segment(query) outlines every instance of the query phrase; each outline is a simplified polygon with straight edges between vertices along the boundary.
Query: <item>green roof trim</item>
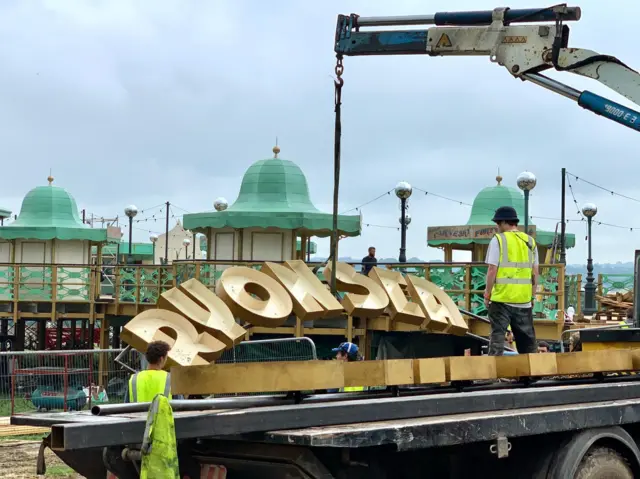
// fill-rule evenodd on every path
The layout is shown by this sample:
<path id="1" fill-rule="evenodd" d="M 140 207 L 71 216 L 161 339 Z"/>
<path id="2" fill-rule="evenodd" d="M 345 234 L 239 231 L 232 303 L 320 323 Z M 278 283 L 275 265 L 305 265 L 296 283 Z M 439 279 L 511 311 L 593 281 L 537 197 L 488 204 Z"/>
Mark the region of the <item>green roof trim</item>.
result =
<path id="1" fill-rule="evenodd" d="M 34 188 L 24 197 L 19 215 L 15 221 L 8 225 L 0 227 L 0 238 L 7 240 L 20 239 L 28 239 L 49 240 L 53 239 L 68 240 L 84 240 L 98 242 L 105 242 L 109 240 L 107 236 L 107 229 L 92 228 L 88 225 L 82 223 L 75 199 L 64 189 L 50 184 L 49 186 L 42 186 Z"/>
<path id="2" fill-rule="evenodd" d="M 300 168 L 293 162 L 278 157 L 259 161 L 250 166 L 244 175 L 237 200 L 225 211 L 214 211 L 183 215 L 183 228 L 203 233 L 209 228 L 275 228 L 287 230 L 297 230 L 303 233 L 311 233 L 315 236 L 323 237 L 330 236 L 332 229 L 332 215 L 318 210 L 311 201 L 306 177 Z M 338 228 L 341 235 L 358 236 L 361 232 L 361 217 L 357 215 L 338 215 Z"/>
<path id="3" fill-rule="evenodd" d="M 10 217 L 12 213 L 10 210 L 4 208 L 0 208 L 0 218 L 5 219 Z"/>
<path id="4" fill-rule="evenodd" d="M 428 246 L 440 246 L 450 244 L 454 244 L 465 245 L 474 243 L 477 244 L 488 244 L 491 239 L 475 239 L 473 240 L 461 239 L 455 240 L 428 240 Z M 541 245 L 547 247 L 552 245 L 555 233 L 541 230 L 537 230 L 535 236 L 536 242 Z M 575 247 L 575 235 L 571 233 L 566 233 L 565 237 L 566 239 L 566 248 L 569 249 Z"/>
<path id="5" fill-rule="evenodd" d="M 509 206 L 515 209 L 519 218 L 524 218 L 524 196 L 523 192 L 515 188 L 501 185 L 502 177 L 496 177 L 497 185 L 490 187 L 483 188 L 473 201 L 471 213 L 466 225 L 473 226 L 478 226 L 493 225 L 492 219 L 496 209 L 502 206 Z M 428 246 L 439 246 L 449 244 L 488 244 L 491 239 L 477 239 L 473 240 L 465 239 L 458 239 L 454 240 L 428 240 Z M 537 229 L 535 237 L 537 243 L 543 246 L 552 246 L 555 233 Z M 571 248 L 575 247 L 575 234 L 566 233 L 566 248 Z M 528 226 L 534 226 L 533 223 Z"/>

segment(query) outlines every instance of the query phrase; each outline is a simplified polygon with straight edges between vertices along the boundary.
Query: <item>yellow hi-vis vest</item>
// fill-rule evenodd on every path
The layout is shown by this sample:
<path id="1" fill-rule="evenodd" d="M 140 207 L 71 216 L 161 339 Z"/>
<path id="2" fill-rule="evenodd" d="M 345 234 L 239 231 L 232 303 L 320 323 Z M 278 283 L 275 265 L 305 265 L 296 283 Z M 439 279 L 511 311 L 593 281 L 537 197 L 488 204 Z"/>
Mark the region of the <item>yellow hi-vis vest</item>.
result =
<path id="1" fill-rule="evenodd" d="M 162 394 L 170 400 L 172 399 L 170 391 L 170 374 L 165 371 L 155 370 L 146 370 L 132 375 L 129 381 L 129 399 L 131 403 L 151 402 L 157 394 Z"/>
<path id="2" fill-rule="evenodd" d="M 524 233 L 514 231 L 497 234 L 496 236 L 500 249 L 499 263 L 494 287 L 491 296 L 491 301 L 501 303 L 512 303 L 517 304 L 530 302 L 533 296 L 532 281 L 534 258 L 536 243 L 531 237 Z"/>
<path id="3" fill-rule="evenodd" d="M 340 391 L 345 392 L 360 392 L 365 390 L 365 388 L 363 387 L 345 387 Z"/>
<path id="4" fill-rule="evenodd" d="M 157 394 L 153 399 L 149 410 L 141 449 L 142 457 L 140 475 L 140 479 L 179 479 L 179 464 L 177 450 L 177 443 L 175 435 L 175 427 L 172 409 L 167 398 L 161 394 Z"/>

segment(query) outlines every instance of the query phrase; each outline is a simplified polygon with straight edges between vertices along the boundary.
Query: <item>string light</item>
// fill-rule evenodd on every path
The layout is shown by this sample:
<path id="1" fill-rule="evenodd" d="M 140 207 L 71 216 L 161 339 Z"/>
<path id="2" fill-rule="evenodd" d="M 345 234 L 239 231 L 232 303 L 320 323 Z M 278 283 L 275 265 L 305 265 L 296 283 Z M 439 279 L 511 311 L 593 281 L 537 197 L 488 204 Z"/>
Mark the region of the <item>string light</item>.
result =
<path id="1" fill-rule="evenodd" d="M 395 190 L 394 189 L 390 189 L 384 193 L 354 208 L 352 208 L 341 213 L 342 214 L 344 214 L 353 211 L 358 211 L 362 209 L 363 207 L 368 205 L 386 196 L 391 194 L 391 192 Z"/>
<path id="2" fill-rule="evenodd" d="M 574 177 L 576 181 L 581 181 L 590 185 L 596 188 L 600 189 L 609 193 L 613 196 L 617 196 L 626 199 L 636 202 L 640 203 L 640 200 L 617 192 L 610 189 L 597 184 L 588 180 L 581 178 L 576 175 L 566 171 L 566 175 Z"/>
<path id="3" fill-rule="evenodd" d="M 370 227 L 381 228 L 398 230 L 399 232 L 400 228 L 399 227 L 382 225 L 372 224 L 365 224 L 362 226 Z"/>

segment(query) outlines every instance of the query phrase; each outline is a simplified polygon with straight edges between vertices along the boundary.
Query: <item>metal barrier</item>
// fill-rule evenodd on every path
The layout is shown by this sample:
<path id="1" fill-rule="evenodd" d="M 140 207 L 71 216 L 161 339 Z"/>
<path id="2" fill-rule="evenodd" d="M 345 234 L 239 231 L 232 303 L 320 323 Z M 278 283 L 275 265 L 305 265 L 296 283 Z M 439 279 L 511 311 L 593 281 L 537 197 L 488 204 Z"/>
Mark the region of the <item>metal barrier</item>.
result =
<path id="1" fill-rule="evenodd" d="M 594 330 L 620 329 L 624 328 L 627 329 L 636 329 L 627 327 L 633 325 L 628 323 L 624 326 L 619 324 L 598 327 L 588 328 L 583 328 L 569 329 L 562 332 L 560 338 L 560 353 L 566 352 L 564 350 L 564 341 L 563 337 L 566 335 L 570 335 L 571 333 L 584 331 L 585 330 L 593 331 Z"/>
<path id="2" fill-rule="evenodd" d="M 124 350 L 111 349 L 101 350 L 0 352 L 0 416 L 5 416 L 42 410 L 59 410 L 66 411 L 86 409 L 97 403 L 118 403 L 123 401 L 130 373 L 115 362 L 116 356 Z M 129 364 L 139 363 L 139 354 L 135 351 L 130 351 Z"/>
<path id="3" fill-rule="evenodd" d="M 295 361 L 316 360 L 317 356 L 316 347 L 313 341 L 307 337 L 295 337 L 293 338 L 283 338 L 242 342 L 237 345 L 233 348 L 225 351 L 222 356 L 216 363 L 232 363 L 255 362 L 278 361 Z"/>

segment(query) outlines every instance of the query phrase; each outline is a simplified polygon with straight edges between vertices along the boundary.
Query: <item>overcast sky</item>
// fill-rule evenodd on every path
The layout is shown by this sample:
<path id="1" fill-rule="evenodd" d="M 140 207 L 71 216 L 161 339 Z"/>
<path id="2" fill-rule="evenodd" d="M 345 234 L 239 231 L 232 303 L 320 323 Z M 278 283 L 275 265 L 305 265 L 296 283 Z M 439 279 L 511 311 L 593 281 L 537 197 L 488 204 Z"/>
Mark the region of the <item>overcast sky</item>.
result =
<path id="1" fill-rule="evenodd" d="M 0 205 L 18 212 L 23 195 L 34 186 L 45 184 L 51 167 L 56 184 L 67 188 L 76 198 L 80 207 L 99 216 L 118 216 L 129 202 L 143 209 L 168 201 L 190 212 L 209 210 L 218 195 L 235 200 L 243 173 L 255 161 L 269 157 L 277 135 L 283 157 L 297 162 L 307 175 L 313 201 L 320 208 L 331 212 L 333 149 L 333 40 L 337 14 L 386 15 L 426 14 L 449 10 L 492 9 L 496 4 L 467 0 L 408 1 L 338 0 L 307 2 L 289 0 L 261 1 L 5 0 L 0 6 L 0 96 L 0 153 L 5 178 Z M 538 176 L 538 184 L 531 197 L 531 215 L 560 218 L 560 167 L 627 196 L 640 198 L 637 133 L 581 109 L 569 100 L 510 77 L 507 71 L 483 58 L 434 58 L 420 56 L 345 58 L 341 210 L 353 208 L 406 181 L 419 188 L 470 203 L 481 188 L 494 184 L 498 167 L 506 184 L 515 185 L 516 175 L 527 168 Z M 640 67 L 640 53 L 632 37 L 640 7 L 629 0 L 614 9 L 601 2 L 583 2 L 583 20 L 572 24 L 570 45 L 616 56 L 631 66 Z M 639 204 L 572 180 L 578 204 L 590 201 L 599 205 L 598 221 L 635 227 L 634 231 L 601 227 L 594 228 L 594 257 L 597 262 L 630 261 L 640 244 Z M 426 226 L 466 223 L 470 208 L 415 192 L 411 200 L 407 255 L 428 259 L 442 258 L 440 251 L 426 247 Z M 379 256 L 397 256 L 400 232 L 392 228 L 365 227 L 361 237 L 342 241 L 340 255 L 363 256 L 371 243 L 377 247 Z M 398 226 L 398 200 L 390 196 L 363 208 L 364 224 Z M 590 90 L 629 104 L 597 83 L 566 73 L 552 75 L 578 88 Z M 577 234 L 577 247 L 569 252 L 568 261 L 576 264 L 586 259 L 585 226 L 570 222 L 568 231 Z M 163 232 L 163 220 L 138 223 L 134 239 L 146 242 L 151 231 Z M 539 227 L 554 230 L 554 220 L 534 220 Z M 570 196 L 567 200 L 568 218 L 578 218 Z M 531 7 L 531 1 L 510 1 L 511 8 Z M 328 241 L 319 241 L 319 254 L 327 255 Z"/>

